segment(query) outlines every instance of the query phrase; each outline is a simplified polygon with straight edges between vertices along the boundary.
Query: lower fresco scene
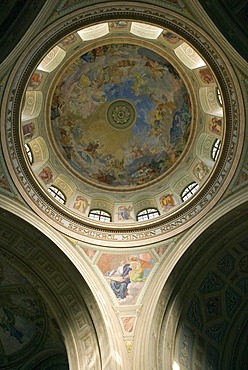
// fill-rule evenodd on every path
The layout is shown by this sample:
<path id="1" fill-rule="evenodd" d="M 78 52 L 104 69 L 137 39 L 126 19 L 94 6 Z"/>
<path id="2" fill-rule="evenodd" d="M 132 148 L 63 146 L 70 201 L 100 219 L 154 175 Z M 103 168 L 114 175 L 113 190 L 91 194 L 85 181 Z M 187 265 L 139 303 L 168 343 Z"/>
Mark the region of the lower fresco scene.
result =
<path id="1" fill-rule="evenodd" d="M 135 304 L 141 290 L 144 286 L 148 276 L 155 265 L 154 261 L 149 253 L 139 253 L 141 254 L 125 255 L 102 255 L 97 265 L 103 274 L 106 280 L 109 284 L 116 297 L 120 304 Z"/>

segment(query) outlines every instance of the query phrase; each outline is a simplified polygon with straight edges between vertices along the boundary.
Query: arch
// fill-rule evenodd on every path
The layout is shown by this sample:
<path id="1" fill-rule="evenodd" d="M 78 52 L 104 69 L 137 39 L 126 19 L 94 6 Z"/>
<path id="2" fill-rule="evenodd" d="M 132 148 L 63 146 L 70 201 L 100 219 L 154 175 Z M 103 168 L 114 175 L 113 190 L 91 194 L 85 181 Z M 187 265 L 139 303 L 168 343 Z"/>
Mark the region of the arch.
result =
<path id="1" fill-rule="evenodd" d="M 40 115 L 42 105 L 43 97 L 43 95 L 41 91 L 28 91 L 30 90 L 26 91 L 24 106 L 22 112 L 22 120 L 25 121 L 30 119 L 35 118 Z"/>
<path id="2" fill-rule="evenodd" d="M 198 142 L 196 148 L 196 153 L 197 157 L 204 161 L 209 167 L 213 167 L 214 163 L 212 155 L 212 148 L 214 143 L 216 139 L 216 137 L 206 133 L 199 135 L 199 137 Z"/>
<path id="3" fill-rule="evenodd" d="M 94 25 L 83 29 L 79 31 L 77 31 L 78 34 L 83 41 L 88 41 L 93 40 L 106 35 L 109 33 L 109 27 L 108 23 L 99 23 L 101 24 Z"/>
<path id="4" fill-rule="evenodd" d="M 74 182 L 68 177 L 62 174 L 58 175 L 53 182 L 53 186 L 55 186 L 59 188 L 65 195 L 67 202 L 70 201 L 74 194 L 76 189 L 76 186 Z"/>
<path id="5" fill-rule="evenodd" d="M 62 351 L 57 350 L 54 348 L 50 348 L 52 349 L 48 349 L 42 350 L 27 360 L 27 363 L 22 366 L 21 364 L 20 370 L 45 370 L 49 367 L 49 370 L 69 370 L 69 366 L 68 361 L 65 355 Z"/>
<path id="6" fill-rule="evenodd" d="M 32 167 L 34 171 L 39 171 L 43 165 L 47 163 L 49 158 L 49 154 L 48 150 L 47 145 L 43 137 L 40 136 L 32 140 L 28 143 L 32 152 L 33 156 L 33 160 Z"/>
<path id="7" fill-rule="evenodd" d="M 39 70 L 46 72 L 51 72 L 58 67 L 58 66 L 62 61 L 64 58 L 66 54 L 65 50 L 64 50 L 58 46 L 55 46 L 45 57 L 41 62 L 37 68 Z"/>
<path id="8" fill-rule="evenodd" d="M 204 112 L 211 115 L 215 115 L 218 117 L 223 117 L 223 109 L 221 105 L 220 104 L 219 98 L 217 94 L 216 86 L 217 85 L 213 84 L 212 85 L 205 87 L 201 87 L 199 90 L 199 96 L 201 105 Z"/>
<path id="9" fill-rule="evenodd" d="M 149 39 L 157 39 L 161 33 L 162 33 L 163 29 L 149 24 L 136 22 L 131 22 L 131 27 L 130 32 L 135 35 L 138 36 L 140 36 Z"/>
<path id="10" fill-rule="evenodd" d="M 202 67 L 206 65 L 206 63 L 204 61 L 194 49 L 189 45 L 185 42 L 182 43 L 182 44 L 177 47 L 174 51 L 176 55 L 185 65 L 187 67 L 190 69 L 194 69 Z"/>
<path id="11" fill-rule="evenodd" d="M 80 252 L 73 248 L 71 243 L 57 231 L 52 228 L 21 204 L 18 207 L 19 217 L 15 216 L 16 202 L 0 194 L 1 208 L 0 221 L 6 223 L 9 217 L 15 221 L 10 223 L 21 229 L 21 233 L 26 233 L 30 238 L 29 249 L 25 244 L 18 250 L 10 237 L 9 245 L 2 245 L 17 258 L 21 259 L 33 271 L 30 276 L 32 277 L 34 272 L 42 281 L 38 286 L 49 305 L 66 341 L 66 345 L 70 368 L 75 369 L 88 369 L 89 361 L 93 361 L 91 365 L 95 364 L 96 368 L 111 368 L 119 370 L 127 367 L 127 355 L 122 346 L 116 342 L 115 336 L 118 331 L 118 324 L 112 314 L 112 309 L 109 313 L 105 303 L 109 296 L 103 290 L 99 296 L 99 287 L 89 266 L 80 256 Z M 32 250 L 38 258 L 27 258 L 26 251 Z M 57 266 L 60 271 L 56 276 Z M 14 231 L 18 228 L 12 225 Z M 50 279 L 54 270 L 55 275 Z M 88 352 L 88 358 L 84 355 Z M 116 331 L 112 332 L 114 327 Z M 51 268 L 46 264 L 50 264 Z"/>
<path id="12" fill-rule="evenodd" d="M 248 223 L 247 218 L 247 203 L 243 203 L 240 207 L 220 218 L 196 238 L 189 249 L 176 265 L 174 273 L 179 272 L 177 284 L 172 293 L 167 305 L 162 332 L 168 342 L 169 338 L 168 331 L 172 332 L 174 337 L 171 350 L 172 359 L 178 363 L 181 368 L 206 368 L 211 367 L 215 369 L 224 368 L 228 370 L 235 368 L 230 363 L 229 354 L 237 341 L 242 342 L 241 336 L 245 339 L 246 334 L 232 328 L 243 328 L 247 319 L 244 313 L 247 309 L 248 299 L 245 289 L 242 283 L 246 276 L 240 269 L 239 264 L 246 252 L 248 235 L 247 230 Z M 237 352 L 235 356 L 242 362 L 246 348 L 240 346 L 240 350 L 236 347 Z M 169 312 L 173 313 L 173 318 L 169 319 Z M 166 284 L 170 284 L 172 280 L 172 275 Z M 167 325 L 167 334 L 163 332 Z M 160 338 L 163 343 L 165 338 Z"/>
<path id="13" fill-rule="evenodd" d="M 216 237 L 216 243 L 211 242 L 212 249 L 211 249 L 213 257 L 220 247 L 225 250 L 225 240 L 229 240 L 232 245 L 232 239 L 228 237 L 240 234 L 238 230 L 240 224 L 240 230 L 247 230 L 247 212 L 248 196 L 247 192 L 243 190 L 227 199 L 220 205 L 200 223 L 193 226 L 191 230 L 187 231 L 176 245 L 176 249 L 172 253 L 168 255 L 164 262 L 166 265 L 160 269 L 160 274 L 157 276 L 156 283 L 151 283 L 149 287 L 143 303 L 143 309 L 136 329 L 139 333 L 139 343 L 134 342 L 133 347 L 134 355 L 132 359 L 134 365 L 136 360 L 142 358 L 143 370 L 149 370 L 156 365 L 163 370 L 167 370 L 174 362 L 181 366 L 175 355 L 175 338 L 177 339 L 181 336 L 178 327 L 182 308 L 185 306 L 185 300 L 189 303 L 190 297 L 187 301 L 187 296 L 192 286 L 192 280 L 199 283 L 198 276 L 202 270 L 208 266 L 210 270 L 212 265 L 208 263 L 209 259 L 206 253 L 207 249 L 206 244 L 210 238 Z M 202 254 L 202 261 L 196 267 L 193 262 L 197 261 L 197 253 Z M 144 318 L 151 317 L 149 324 Z M 187 278 L 189 271 L 191 271 L 191 278 Z M 157 359 L 155 353 L 160 353 Z M 155 303 L 154 299 L 155 295 L 157 299 Z M 239 358 L 242 358 L 241 353 Z"/>
<path id="14" fill-rule="evenodd" d="M 24 320 L 31 322 L 36 321 L 38 337 L 33 339 L 36 344 L 32 350 L 32 340 L 28 345 L 33 354 L 29 357 L 41 356 L 45 360 L 49 358 L 51 353 L 55 354 L 63 353 L 62 337 L 64 336 L 70 368 L 87 368 L 87 362 L 95 360 L 96 368 L 100 366 L 99 350 L 93 323 L 83 296 L 88 289 L 86 284 L 81 282 L 84 286 L 80 293 L 80 288 L 76 286 L 77 275 L 79 274 L 61 250 L 42 233 L 25 221 L 7 211 L 2 209 L 0 219 L 1 237 L 1 264 L 7 263 L 7 268 L 13 268 L 21 272 L 22 278 L 18 280 L 19 285 L 24 278 L 27 283 L 23 286 L 20 295 L 26 290 L 24 297 L 28 302 L 27 307 L 22 305 L 24 312 Z M 30 308 L 31 303 L 36 301 L 40 299 L 44 307 L 44 318 L 39 314 L 36 318 L 34 309 Z M 18 340 L 22 334 L 18 325 L 21 325 L 21 321 L 17 320 L 19 311 L 15 309 L 13 315 L 17 312 L 16 321 L 17 328 L 13 333 Z M 93 353 L 93 357 L 86 356 L 83 352 L 85 352 L 86 340 L 90 341 Z M 75 334 L 75 324 L 81 322 L 81 334 Z M 23 340 L 26 346 L 25 338 L 29 335 L 25 331 L 25 326 L 20 326 L 24 332 Z M 39 339 L 48 343 L 44 345 L 38 343 Z M 35 292 L 35 296 L 30 295 L 31 289 Z M 84 338 L 81 345 L 79 340 L 80 336 Z M 11 306 L 9 302 L 8 306 L 11 315 Z M 26 331 L 30 332 L 30 323 Z M 88 299 L 92 299 L 87 291 Z M 32 366 L 37 365 L 33 362 Z"/>

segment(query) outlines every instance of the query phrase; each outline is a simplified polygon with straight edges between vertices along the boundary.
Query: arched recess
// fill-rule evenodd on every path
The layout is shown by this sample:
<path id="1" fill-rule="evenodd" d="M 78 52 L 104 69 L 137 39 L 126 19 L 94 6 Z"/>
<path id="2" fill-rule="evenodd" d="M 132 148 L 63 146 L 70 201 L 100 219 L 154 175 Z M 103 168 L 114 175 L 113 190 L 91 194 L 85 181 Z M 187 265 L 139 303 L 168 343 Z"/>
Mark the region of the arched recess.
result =
<path id="1" fill-rule="evenodd" d="M 67 356 L 70 369 L 99 369 L 108 366 L 115 368 L 112 363 L 113 359 L 110 354 L 107 331 L 103 323 L 103 319 L 93 295 L 84 279 L 75 267 L 58 246 L 40 231 L 29 223 L 24 220 L 24 211 L 19 204 L 18 211 L 22 218 L 15 215 L 17 210 L 11 200 L 1 197 L 1 204 L 5 209 L 1 208 L 0 219 L 0 236 L 1 272 L 8 276 L 16 276 L 17 282 L 12 287 L 20 296 L 16 293 L 14 299 L 2 292 L 3 301 L 6 301 L 5 310 L 1 311 L 0 336 L 1 344 L 10 338 L 9 348 L 12 340 L 17 350 L 9 357 L 3 349 L 5 362 L 1 365 L 1 369 L 8 368 L 10 362 L 17 366 L 12 369 L 35 370 L 38 363 L 52 365 L 51 369 L 57 369 L 55 365 L 56 361 L 65 369 Z M 12 204 L 14 212 L 9 212 L 5 206 L 8 202 L 10 210 Z M 32 328 L 39 334 L 32 336 Z M 32 292 L 28 296 L 25 291 Z M 33 221 L 31 216 L 29 221 Z"/>
<path id="2" fill-rule="evenodd" d="M 246 364 L 247 338 L 247 330 L 248 288 L 248 254 L 248 202 L 246 201 L 223 215 L 203 231 L 194 241 L 178 262 L 164 286 L 160 299 L 160 310 L 164 308 L 164 312 L 158 337 L 159 347 L 159 360 L 161 369 L 171 368 L 174 362 L 179 370 L 189 369 L 206 370 L 210 368 L 214 370 L 223 369 L 230 370 L 246 368 Z"/>
<path id="3" fill-rule="evenodd" d="M 134 367 L 139 360 L 144 370 L 159 368 L 163 370 L 182 370 L 189 369 L 206 370 L 205 363 L 194 367 L 184 367 L 179 362 L 178 350 L 180 343 L 181 329 L 188 311 L 190 303 L 195 292 L 207 277 L 208 272 L 212 270 L 215 263 L 221 260 L 228 248 L 232 248 L 232 241 L 239 237 L 248 240 L 248 217 L 248 192 L 244 190 L 238 194 L 228 197 L 210 214 L 206 215 L 202 220 L 189 230 L 181 235 L 164 261 L 150 285 L 146 293 L 136 330 L 139 334 L 132 347 L 132 363 Z M 224 349 L 226 345 L 230 348 L 242 340 L 237 335 L 235 339 L 231 332 L 227 331 L 224 345 L 221 349 L 223 358 L 220 363 L 220 367 L 215 369 L 233 369 L 226 367 L 221 367 L 222 361 L 228 361 L 228 354 Z M 236 326 L 235 322 L 239 319 L 235 316 L 229 318 L 229 329 Z M 225 300 L 229 292 L 226 285 L 221 299 Z M 247 313 L 248 302 L 247 297 L 242 301 Z M 246 325 L 245 321 L 240 317 L 239 324 Z M 240 352 L 239 357 L 240 361 L 245 358 Z M 244 288 L 247 295 L 247 287 L 244 280 Z M 197 348 L 194 348 L 194 356 L 196 356 Z M 205 296 L 201 295 L 203 302 L 205 302 Z M 174 360 L 176 366 L 172 367 Z M 244 297 L 244 293 L 238 293 Z M 226 277 L 222 276 L 223 282 Z M 204 353 L 203 358 L 207 359 Z M 148 322 L 147 317 L 151 318 Z"/>

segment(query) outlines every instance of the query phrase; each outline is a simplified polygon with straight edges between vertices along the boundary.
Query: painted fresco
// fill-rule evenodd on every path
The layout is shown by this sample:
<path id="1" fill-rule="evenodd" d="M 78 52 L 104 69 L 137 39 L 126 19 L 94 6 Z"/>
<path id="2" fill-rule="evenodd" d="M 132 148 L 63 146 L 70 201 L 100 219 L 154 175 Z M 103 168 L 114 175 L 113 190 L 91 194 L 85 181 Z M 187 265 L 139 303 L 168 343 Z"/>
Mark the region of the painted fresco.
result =
<path id="1" fill-rule="evenodd" d="M 119 221 L 123 221 L 134 220 L 133 216 L 132 215 L 133 207 L 130 205 L 123 205 L 119 206 L 116 213 L 117 213 L 117 217 Z"/>
<path id="2" fill-rule="evenodd" d="M 216 117 L 214 117 L 210 119 L 209 124 L 209 130 L 213 133 L 219 135 L 221 135 L 222 125 L 222 118 Z"/>
<path id="3" fill-rule="evenodd" d="M 189 137 L 191 122 L 191 107 L 189 95 L 185 85 L 179 74 L 173 66 L 161 56 L 151 50 L 138 46 L 126 44 L 117 44 L 98 47 L 84 54 L 70 65 L 56 86 L 51 105 L 51 127 L 59 151 L 64 159 L 74 171 L 84 178 L 94 183 L 114 187 L 121 186 L 125 187 L 143 185 L 163 175 L 176 161 L 181 155 Z M 134 112 L 133 124 L 123 130 L 119 130 L 110 125 L 109 121 L 114 119 L 117 126 L 126 122 L 130 117 L 130 107 Z M 112 103 L 121 101 L 120 106 L 115 108 L 111 117 L 107 115 L 108 109 Z"/>
<path id="4" fill-rule="evenodd" d="M 134 325 L 135 323 L 136 317 L 122 317 L 121 319 L 125 332 L 131 333 L 134 329 Z"/>
<path id="5" fill-rule="evenodd" d="M 208 68 L 204 68 L 199 70 L 199 75 L 202 82 L 205 83 L 209 84 L 210 83 L 214 83 L 215 81 L 214 77 L 210 69 Z"/>
<path id="6" fill-rule="evenodd" d="M 27 140 L 31 140 L 33 137 L 35 133 L 35 126 L 34 122 L 27 122 L 29 123 L 25 123 L 22 127 L 23 136 L 25 141 Z"/>
<path id="7" fill-rule="evenodd" d="M 62 40 L 61 43 L 62 47 L 66 47 L 65 48 L 70 46 L 77 41 L 78 41 L 78 39 L 76 35 L 74 34 L 70 34 L 72 35 L 69 35 Z"/>
<path id="8" fill-rule="evenodd" d="M 52 170 L 48 167 L 44 167 L 40 173 L 39 174 L 40 179 L 46 184 L 50 184 L 53 180 L 53 174 Z"/>
<path id="9" fill-rule="evenodd" d="M 85 213 L 87 209 L 89 206 L 88 200 L 84 197 L 80 195 L 76 197 L 75 202 L 74 200 L 73 208 L 82 213 Z"/>
<path id="10" fill-rule="evenodd" d="M 27 347 L 33 340 L 37 346 L 42 339 L 42 333 L 45 328 L 45 321 L 44 314 L 40 299 L 33 290 L 29 283 L 14 269 L 7 265 L 3 266 L 0 262 L 0 357 L 9 356 L 20 350 L 19 354 L 25 348 L 24 354 L 27 355 L 27 348 L 32 349 L 32 346 Z"/>
<path id="11" fill-rule="evenodd" d="M 88 258 L 93 259 L 93 258 L 95 255 L 96 254 L 96 250 L 91 249 L 87 248 L 83 248 L 83 249 L 85 253 L 88 257 Z"/>
<path id="12" fill-rule="evenodd" d="M 176 44 L 180 41 L 182 40 L 175 34 L 171 32 L 167 31 L 163 31 L 162 34 L 162 35 L 164 39 L 165 40 L 171 44 Z"/>
<path id="13" fill-rule="evenodd" d="M 154 261 L 149 253 L 139 253 L 141 254 L 125 255 L 102 255 L 98 262 L 98 266 L 101 271 L 105 277 L 117 299 L 120 304 L 135 304 L 137 300 L 139 294 L 144 285 L 149 274 L 154 266 Z"/>
<path id="14" fill-rule="evenodd" d="M 168 246 L 164 247 L 160 247 L 155 249 L 155 252 L 159 255 L 157 256 L 162 257 L 167 250 L 168 248 Z"/>
<path id="15" fill-rule="evenodd" d="M 203 180 L 204 177 L 208 174 L 209 170 L 207 166 L 207 165 L 202 162 L 200 162 L 196 164 L 193 169 L 193 172 L 196 177 L 199 181 Z"/>
<path id="16" fill-rule="evenodd" d="M 126 29 L 128 26 L 128 22 L 126 21 L 120 20 L 115 21 L 109 22 L 109 26 L 110 30 L 122 29 Z"/>
<path id="17" fill-rule="evenodd" d="M 175 202 L 174 199 L 173 194 L 168 194 L 164 195 L 159 199 L 161 207 L 162 207 L 164 211 L 167 210 L 168 210 L 175 206 Z"/>
<path id="18" fill-rule="evenodd" d="M 35 72 L 31 77 L 28 84 L 28 87 L 34 90 L 38 88 L 39 88 L 43 78 L 43 74 L 41 73 Z"/>

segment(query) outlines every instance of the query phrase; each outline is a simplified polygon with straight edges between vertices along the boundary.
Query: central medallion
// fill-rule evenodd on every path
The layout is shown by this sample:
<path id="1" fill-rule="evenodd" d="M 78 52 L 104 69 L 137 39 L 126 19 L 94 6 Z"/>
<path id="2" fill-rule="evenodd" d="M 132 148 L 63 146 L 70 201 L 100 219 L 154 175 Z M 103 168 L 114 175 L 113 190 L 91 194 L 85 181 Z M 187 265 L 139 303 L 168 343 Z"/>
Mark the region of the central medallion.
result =
<path id="1" fill-rule="evenodd" d="M 109 105 L 106 112 L 106 117 L 107 121 L 112 128 L 119 130 L 124 130 L 131 127 L 136 121 L 137 117 L 136 110 L 135 108 L 129 101 L 120 99 L 116 100 L 109 104 Z"/>

